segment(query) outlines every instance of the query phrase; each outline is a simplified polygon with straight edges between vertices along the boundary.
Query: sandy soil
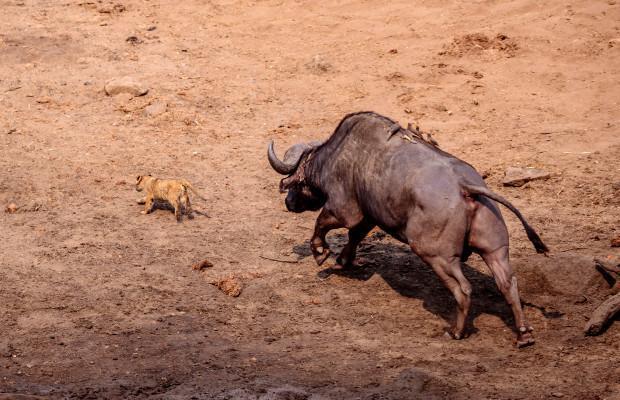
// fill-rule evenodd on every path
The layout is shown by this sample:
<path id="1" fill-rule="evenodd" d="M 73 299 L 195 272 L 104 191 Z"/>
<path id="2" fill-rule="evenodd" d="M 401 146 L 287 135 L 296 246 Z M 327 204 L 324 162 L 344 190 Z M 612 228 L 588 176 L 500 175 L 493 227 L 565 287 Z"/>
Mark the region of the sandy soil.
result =
<path id="1" fill-rule="evenodd" d="M 584 337 L 581 330 L 589 314 L 607 294 L 608 286 L 593 268 L 592 257 L 620 257 L 609 241 L 620 234 L 620 6 L 616 1 L 537 2 L 532 0 L 496 1 L 392 1 L 322 2 L 158 0 L 40 1 L 0 0 L 0 206 L 17 205 L 17 213 L 0 212 L 0 391 L 15 399 L 15 393 L 55 398 L 270 399 L 547 399 L 619 399 L 620 393 L 620 323 L 614 322 L 602 337 Z M 406 124 L 409 120 L 432 132 L 442 147 L 489 173 L 488 186 L 515 202 L 552 249 L 550 258 L 535 254 L 516 218 L 505 213 L 512 239 L 511 250 L 527 315 L 536 330 L 537 345 L 521 350 L 514 348 L 510 312 L 483 264 L 474 257 L 465 269 L 474 287 L 471 336 L 459 342 L 444 338 L 444 328 L 452 322 L 455 301 L 433 273 L 403 246 L 375 231 L 361 246 L 362 267 L 340 274 L 315 265 L 307 246 L 316 213 L 288 214 L 277 190 L 279 177 L 266 163 L 266 142 L 273 137 L 281 150 L 295 141 L 326 138 L 347 112 L 372 109 Z M 141 173 L 190 179 L 208 198 L 194 204 L 211 215 L 177 223 L 168 209 L 141 216 L 133 181 Z M 503 172 L 507 166 L 533 166 L 552 172 L 552 178 L 517 188 L 501 187 Z M 150 88 L 146 97 L 106 96 L 102 88 L 109 79 L 130 75 Z M 239 297 L 228 296 L 217 288 L 230 277 L 243 286 Z M 165 114 L 145 115 L 144 108 L 159 101 L 168 104 Z M 342 230 L 329 236 L 336 250 L 345 243 Z M 214 264 L 200 272 L 190 266 L 205 258 Z"/>

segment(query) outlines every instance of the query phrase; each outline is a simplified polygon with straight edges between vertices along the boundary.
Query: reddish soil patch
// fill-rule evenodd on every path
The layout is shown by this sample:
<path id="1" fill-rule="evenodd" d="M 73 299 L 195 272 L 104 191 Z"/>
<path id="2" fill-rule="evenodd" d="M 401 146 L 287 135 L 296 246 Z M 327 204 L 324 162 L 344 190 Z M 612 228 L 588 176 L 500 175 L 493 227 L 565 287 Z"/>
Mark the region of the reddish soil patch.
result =
<path id="1" fill-rule="evenodd" d="M 420 398 L 605 399 L 620 393 L 620 323 L 614 322 L 602 336 L 584 337 L 582 329 L 590 313 L 608 294 L 608 285 L 594 269 L 592 258 L 620 255 L 609 243 L 620 234 L 620 45 L 620 6 L 616 1 L 536 2 L 402 1 L 330 2 L 125 0 L 81 2 L 4 1 L 0 1 L 0 208 L 0 259 L 0 392 L 53 398 L 386 399 Z M 444 329 L 452 320 L 455 302 L 436 277 L 412 252 L 376 231 L 361 246 L 362 267 L 348 272 L 317 268 L 308 252 L 315 213 L 296 215 L 285 212 L 277 177 L 266 161 L 266 142 L 274 137 L 280 149 L 297 141 L 327 138 L 345 113 L 371 109 L 431 133 L 441 146 L 485 172 L 489 186 L 515 203 L 552 249 L 550 258 L 535 254 L 518 221 L 506 213 L 512 240 L 511 251 L 527 316 L 535 329 L 536 346 L 516 350 L 510 312 L 484 265 L 474 257 L 464 270 L 474 289 L 469 338 L 459 341 L 444 339 Z M 192 205 L 210 214 L 178 223 L 166 207 L 143 216 L 132 182 L 142 174 L 186 178 L 208 198 Z M 503 172 L 509 165 L 549 170 L 552 178 L 515 188 L 502 187 Z M 128 75 L 150 89 L 145 96 L 105 95 L 105 82 Z M 239 277 L 244 291 L 231 298 L 202 276 Z M 188 266 L 207 258 L 214 266 L 198 273 Z M 336 252 L 345 242 L 340 231 L 328 237 Z M 154 112 L 144 110 L 152 104 L 164 104 Z"/>

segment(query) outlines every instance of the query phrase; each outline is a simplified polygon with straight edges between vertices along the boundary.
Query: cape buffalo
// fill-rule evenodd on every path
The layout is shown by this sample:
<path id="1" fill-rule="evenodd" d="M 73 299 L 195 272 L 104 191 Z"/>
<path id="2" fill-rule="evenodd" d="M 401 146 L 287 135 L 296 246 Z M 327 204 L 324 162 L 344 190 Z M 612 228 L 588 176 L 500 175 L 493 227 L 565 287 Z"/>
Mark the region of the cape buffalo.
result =
<path id="1" fill-rule="evenodd" d="M 483 179 L 471 165 L 443 151 L 433 144 L 423 139 L 419 132 L 402 128 L 391 119 L 372 112 L 358 112 L 344 117 L 330 138 L 323 142 L 296 144 L 287 150 L 282 161 L 276 156 L 272 140 L 268 147 L 268 160 L 275 171 L 286 176 L 280 183 L 280 192 L 288 192 L 285 203 L 288 210 L 294 212 L 322 209 L 316 221 L 311 247 L 316 262 L 321 265 L 331 253 L 325 239 L 329 230 L 347 227 L 349 240 L 336 261 L 344 267 L 352 265 L 357 246 L 370 230 L 377 226 L 408 246 L 432 268 L 455 297 L 457 304 L 457 321 L 451 332 L 455 339 L 462 339 L 470 303 L 471 286 L 463 274 L 461 264 L 474 252 L 480 255 L 493 273 L 497 285 L 512 309 L 517 331 L 517 345 L 521 347 L 534 343 L 531 327 L 527 324 L 521 307 L 516 278 L 509 263 L 509 240 L 506 225 L 495 202 L 503 204 L 518 217 L 537 252 L 545 253 L 549 250 L 517 209 L 505 199 L 487 188 Z"/>

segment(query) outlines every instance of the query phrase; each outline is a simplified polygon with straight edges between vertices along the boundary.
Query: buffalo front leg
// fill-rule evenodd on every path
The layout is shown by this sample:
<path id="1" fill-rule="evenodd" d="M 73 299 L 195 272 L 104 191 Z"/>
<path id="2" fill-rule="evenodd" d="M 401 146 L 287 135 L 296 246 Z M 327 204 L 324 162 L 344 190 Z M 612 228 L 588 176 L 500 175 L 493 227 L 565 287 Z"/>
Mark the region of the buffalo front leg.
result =
<path id="1" fill-rule="evenodd" d="M 323 209 L 316 220 L 314 233 L 311 239 L 311 249 L 316 262 L 320 267 L 330 255 L 330 250 L 325 238 L 327 234 L 330 230 L 343 227 L 343 224 L 330 212 L 325 209 Z"/>
<path id="2" fill-rule="evenodd" d="M 483 253 L 480 254 L 493 273 L 496 283 L 512 310 L 517 330 L 517 347 L 524 347 L 535 343 L 532 333 L 533 329 L 526 322 L 519 295 L 517 284 L 517 280 L 514 275 L 508 259 L 508 247 L 504 246 L 491 252 Z"/>
<path id="3" fill-rule="evenodd" d="M 348 233 L 349 239 L 348 243 L 345 246 L 337 259 L 337 264 L 344 268 L 349 267 L 354 265 L 357 247 L 360 243 L 373 228 L 375 225 L 366 221 L 362 221 L 357 225 L 350 229 Z"/>

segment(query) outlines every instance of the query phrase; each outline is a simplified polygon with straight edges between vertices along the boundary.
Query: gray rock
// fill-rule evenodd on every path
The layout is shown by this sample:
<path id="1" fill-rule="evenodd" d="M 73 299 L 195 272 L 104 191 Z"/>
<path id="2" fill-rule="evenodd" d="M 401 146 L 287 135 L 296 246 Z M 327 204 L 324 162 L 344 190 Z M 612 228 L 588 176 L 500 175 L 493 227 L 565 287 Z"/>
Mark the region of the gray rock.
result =
<path id="1" fill-rule="evenodd" d="M 315 55 L 310 62 L 306 63 L 306 68 L 312 72 L 318 74 L 324 73 L 330 71 L 333 67 L 325 58 L 320 55 Z"/>
<path id="2" fill-rule="evenodd" d="M 167 110 L 167 104 L 165 101 L 161 100 L 156 100 L 144 109 L 144 114 L 147 116 L 152 117 L 160 115 L 166 112 Z"/>
<path id="3" fill-rule="evenodd" d="M 534 168 L 512 167 L 508 167 L 505 172 L 505 176 L 503 180 L 503 186 L 510 186 L 519 187 L 530 181 L 535 180 L 546 179 L 550 178 L 550 174 L 546 171 L 539 169 Z"/>
<path id="4" fill-rule="evenodd" d="M 142 96 L 148 93 L 149 89 L 143 83 L 138 81 L 131 77 L 122 77 L 120 78 L 116 78 L 109 81 L 105 84 L 104 89 L 107 95 L 112 96 L 122 93 L 126 93 L 135 96 Z"/>

